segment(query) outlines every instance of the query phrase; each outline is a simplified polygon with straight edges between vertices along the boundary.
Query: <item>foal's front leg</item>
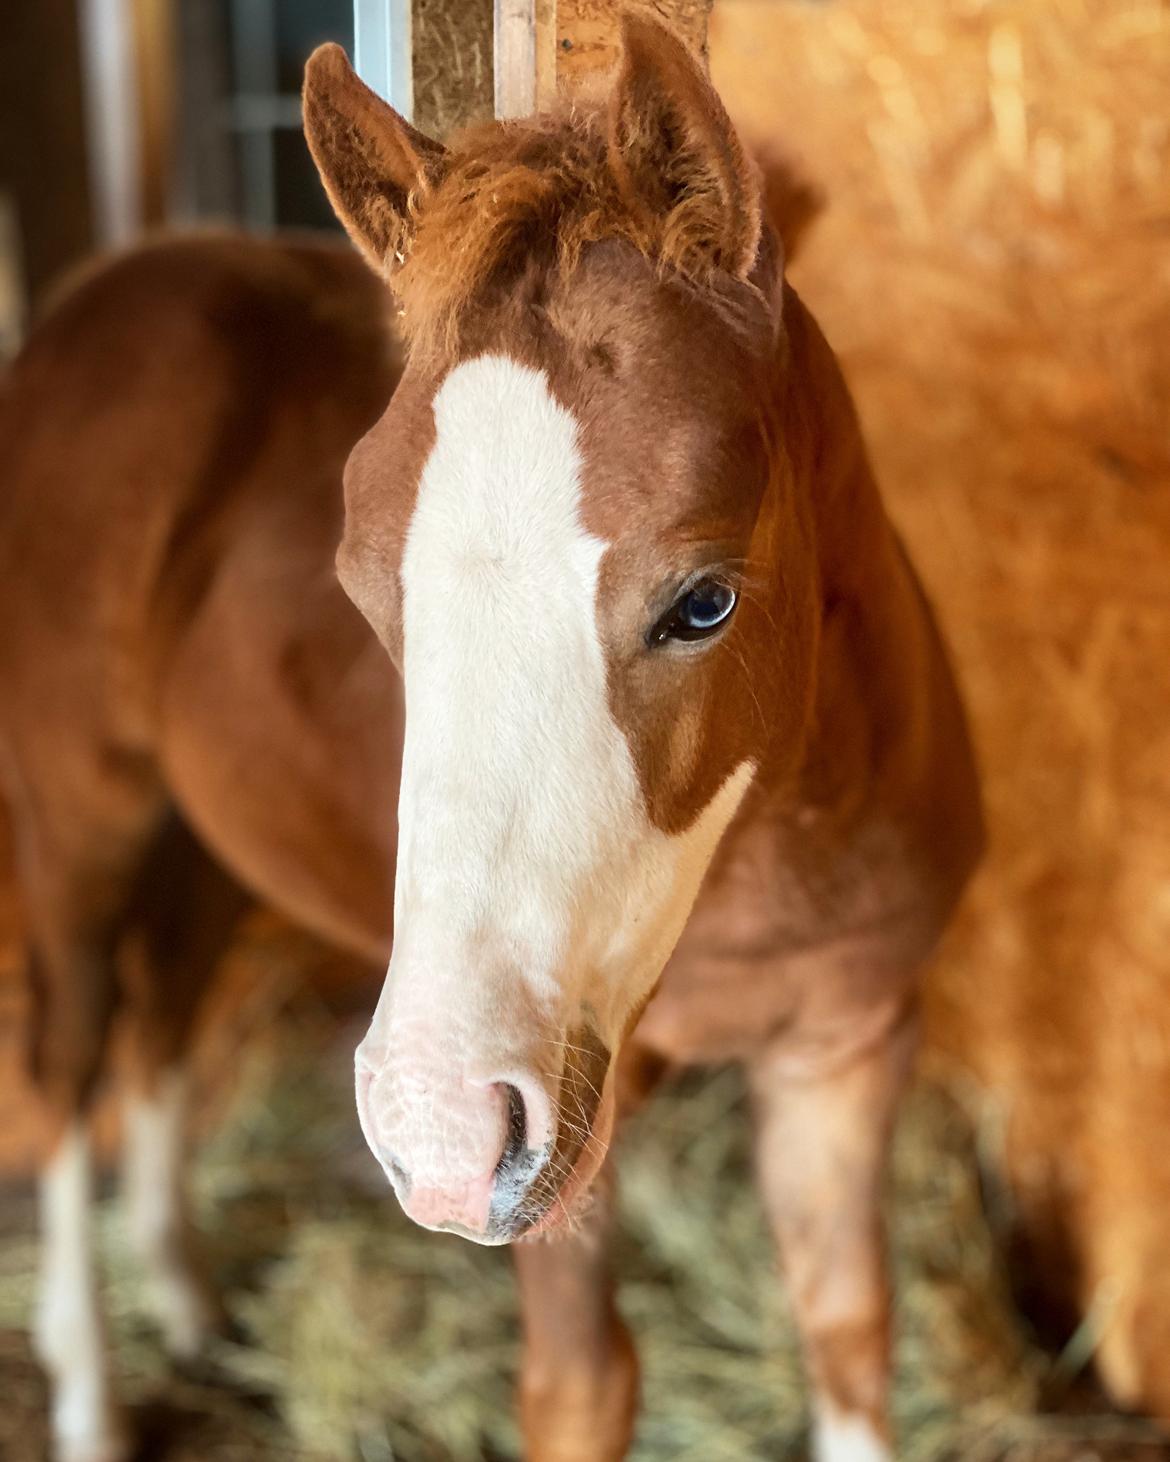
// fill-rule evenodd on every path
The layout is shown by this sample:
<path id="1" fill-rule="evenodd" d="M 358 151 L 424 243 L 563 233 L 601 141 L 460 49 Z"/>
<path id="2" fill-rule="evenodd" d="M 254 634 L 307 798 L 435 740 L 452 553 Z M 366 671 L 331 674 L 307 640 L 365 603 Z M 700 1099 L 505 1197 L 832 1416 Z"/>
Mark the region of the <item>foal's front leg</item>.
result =
<path id="1" fill-rule="evenodd" d="M 40 1176 L 41 1274 L 33 1337 L 35 1348 L 48 1374 L 50 1389 L 50 1454 L 55 1462 L 120 1462 L 129 1453 L 123 1421 L 115 1399 L 91 1228 L 94 1177 L 90 1130 L 91 1092 L 103 1064 L 116 993 L 113 961 L 98 935 L 86 938 L 42 939 L 28 951 L 34 994 L 28 1037 L 30 1065 L 43 1101 L 52 1136 Z M 29 899 L 35 917 L 39 906 Z"/>
<path id="2" fill-rule="evenodd" d="M 139 1084 L 130 1095 L 125 1110 L 124 1175 L 127 1227 L 149 1285 L 149 1302 L 160 1327 L 166 1352 L 177 1361 L 192 1361 L 201 1354 L 210 1336 L 222 1331 L 225 1322 L 222 1308 L 206 1277 L 189 1215 L 186 1183 L 185 1100 L 187 1083 L 181 1067 L 157 1074 L 152 1082 Z"/>
<path id="3" fill-rule="evenodd" d="M 882 1181 L 896 1105 L 912 1059 L 915 1024 L 904 1004 L 819 1033 L 816 1041 L 790 1036 L 767 1049 L 750 1070 L 758 1117 L 758 1159 L 763 1195 L 788 1280 L 813 1392 L 816 1462 L 889 1462 L 892 1453 L 887 1412 L 891 1344 L 890 1303 L 881 1212 Z"/>
<path id="4" fill-rule="evenodd" d="M 156 840 L 151 861 L 141 874 L 142 908 L 137 917 L 131 956 L 126 962 L 134 1078 L 125 1109 L 125 1197 L 129 1232 L 148 1279 L 150 1300 L 168 1352 L 174 1359 L 188 1361 L 200 1355 L 210 1337 L 226 1329 L 226 1315 L 209 1281 L 190 1214 L 186 1174 L 187 1067 L 196 1019 L 217 964 L 227 949 L 248 899 L 240 887 L 217 865 L 182 824 L 173 819 Z"/>
<path id="5" fill-rule="evenodd" d="M 612 1153 L 594 1182 L 593 1205 L 581 1227 L 566 1236 L 522 1242 L 514 1248 L 524 1329 L 524 1354 L 519 1392 L 521 1423 L 528 1462 L 620 1462 L 630 1448 L 639 1400 L 639 1365 L 632 1340 L 617 1308 L 608 1250 L 614 1223 L 614 1162 Z M 639 1109 L 665 1074 L 665 1063 L 652 1051 L 631 1038 L 623 1047 L 615 1076 L 617 1125 Z"/>
<path id="6" fill-rule="evenodd" d="M 639 1393 L 638 1363 L 632 1342 L 616 1306 L 607 1250 L 612 1222 L 611 1181 L 604 1172 L 599 1179 L 595 1207 L 580 1230 L 562 1238 L 537 1239 L 515 1247 L 524 1329 L 524 1354 L 520 1386 L 521 1423 L 527 1462 L 618 1462 L 626 1456 L 632 1437 Z"/>

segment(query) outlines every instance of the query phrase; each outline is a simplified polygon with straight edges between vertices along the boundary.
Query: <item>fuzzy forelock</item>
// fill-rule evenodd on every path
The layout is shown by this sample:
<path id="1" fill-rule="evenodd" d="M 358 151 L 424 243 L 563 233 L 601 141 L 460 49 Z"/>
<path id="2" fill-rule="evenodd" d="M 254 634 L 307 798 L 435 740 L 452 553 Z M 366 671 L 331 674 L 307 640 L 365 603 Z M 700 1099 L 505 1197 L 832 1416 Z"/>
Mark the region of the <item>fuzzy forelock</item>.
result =
<path id="1" fill-rule="evenodd" d="M 623 240 L 656 264 L 659 272 L 709 296 L 714 306 L 734 324 L 760 308 L 761 298 L 753 287 L 729 271 L 712 241 L 726 228 L 717 178 L 706 178 L 701 148 L 684 146 L 675 171 L 688 179 L 666 209 L 631 207 L 622 194 L 607 157 L 604 114 L 577 106 L 523 122 L 485 123 L 466 129 L 453 138 L 442 167 L 412 194 L 392 275 L 401 310 L 401 325 L 413 351 L 458 350 L 465 323 L 490 297 L 535 263 L 568 277 L 588 245 L 610 239 Z"/>

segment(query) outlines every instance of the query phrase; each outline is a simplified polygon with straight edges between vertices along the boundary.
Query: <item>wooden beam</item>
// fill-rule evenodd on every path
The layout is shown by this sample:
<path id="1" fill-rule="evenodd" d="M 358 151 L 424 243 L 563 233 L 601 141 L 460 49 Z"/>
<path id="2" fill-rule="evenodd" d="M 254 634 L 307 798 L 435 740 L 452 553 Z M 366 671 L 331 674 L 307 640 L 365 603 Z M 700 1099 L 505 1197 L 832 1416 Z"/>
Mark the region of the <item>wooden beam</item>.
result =
<path id="1" fill-rule="evenodd" d="M 484 116 L 483 85 L 490 65 L 483 53 L 489 23 L 492 37 L 491 82 L 488 92 L 498 119 L 520 118 L 552 106 L 558 95 L 583 91 L 602 80 L 617 59 L 620 12 L 630 5 L 640 5 L 674 26 L 699 54 L 706 58 L 708 20 L 713 0 L 354 0 L 356 68 L 367 84 L 432 135 L 443 136 L 454 127 Z"/>
<path id="2" fill-rule="evenodd" d="M 174 0 L 131 0 L 134 66 L 139 110 L 141 194 L 142 224 L 149 228 L 165 223 L 170 216 L 175 167 L 176 105 L 179 93 L 178 54 L 175 27 Z"/>
<path id="3" fill-rule="evenodd" d="M 584 93 L 599 87 L 618 59 L 621 10 L 637 4 L 674 27 L 705 62 L 708 54 L 708 26 L 713 0 L 496 0 L 496 116 L 521 116 L 551 107 L 559 96 Z"/>
<path id="4" fill-rule="evenodd" d="M 142 226 L 140 131 L 131 17 L 119 0 L 81 0 L 78 11 L 85 82 L 86 127 L 96 238 L 103 247 L 120 247 L 134 238 Z"/>
<path id="5" fill-rule="evenodd" d="M 536 43 L 536 0 L 494 0 L 494 96 L 496 117 L 501 120 L 526 117 L 536 109 L 537 48 Z"/>
<path id="6" fill-rule="evenodd" d="M 10 225 L 15 224 L 21 276 L 31 304 L 39 303 L 60 272 L 84 257 L 94 247 L 95 235 L 85 129 L 84 74 L 76 0 L 40 0 L 34 4 L 16 4 L 5 7 L 0 45 L 0 188 L 6 196 Z"/>
<path id="7" fill-rule="evenodd" d="M 558 0 L 535 0 L 535 109 L 539 111 L 547 110 L 554 103 L 557 92 L 557 12 Z"/>

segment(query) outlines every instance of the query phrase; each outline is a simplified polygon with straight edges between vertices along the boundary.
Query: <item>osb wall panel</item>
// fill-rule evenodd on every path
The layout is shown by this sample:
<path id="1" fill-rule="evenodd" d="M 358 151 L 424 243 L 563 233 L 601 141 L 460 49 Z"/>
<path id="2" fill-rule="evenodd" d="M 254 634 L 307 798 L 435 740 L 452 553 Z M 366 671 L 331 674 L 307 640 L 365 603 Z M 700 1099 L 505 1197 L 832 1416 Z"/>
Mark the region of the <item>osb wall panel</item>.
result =
<path id="1" fill-rule="evenodd" d="M 413 49 L 414 123 L 428 135 L 443 138 L 456 126 L 489 119 L 493 114 L 493 0 L 412 0 Z"/>
<path id="2" fill-rule="evenodd" d="M 595 86 L 616 61 L 618 52 L 618 33 L 617 14 L 620 8 L 613 0 L 556 0 L 557 81 L 560 88 L 571 90 Z M 629 0 L 626 9 L 638 5 L 672 24 L 697 52 L 706 55 L 708 19 L 713 0 Z"/>
<path id="3" fill-rule="evenodd" d="M 785 147 L 828 192 L 829 205 L 793 273 L 846 365 L 892 512 L 925 576 L 959 662 L 985 772 L 992 850 L 957 932 L 931 979 L 927 1014 L 933 1052 L 975 1072 L 1003 1118 L 1019 1202 L 1032 1227 L 1038 1276 L 1101 1308 L 1104 1363 L 1117 1391 L 1170 1408 L 1170 1285 L 1162 1264 L 1170 1190 L 1170 790 L 1170 32 L 1170 10 L 1153 0 L 1087 6 L 1079 0 L 837 1 L 818 5 L 720 0 L 711 27 L 713 75 L 748 134 Z"/>

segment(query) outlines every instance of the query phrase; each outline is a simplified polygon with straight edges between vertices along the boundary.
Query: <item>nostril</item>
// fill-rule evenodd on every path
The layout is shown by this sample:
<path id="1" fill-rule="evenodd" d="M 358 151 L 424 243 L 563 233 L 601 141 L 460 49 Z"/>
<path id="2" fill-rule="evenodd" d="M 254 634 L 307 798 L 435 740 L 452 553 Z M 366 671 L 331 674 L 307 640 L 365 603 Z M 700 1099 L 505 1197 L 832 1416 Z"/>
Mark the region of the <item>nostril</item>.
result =
<path id="1" fill-rule="evenodd" d="M 507 1105 L 507 1131 L 504 1149 L 496 1168 L 497 1175 L 515 1170 L 528 1147 L 527 1117 L 523 1096 L 517 1087 L 510 1083 L 502 1083 Z"/>

